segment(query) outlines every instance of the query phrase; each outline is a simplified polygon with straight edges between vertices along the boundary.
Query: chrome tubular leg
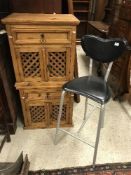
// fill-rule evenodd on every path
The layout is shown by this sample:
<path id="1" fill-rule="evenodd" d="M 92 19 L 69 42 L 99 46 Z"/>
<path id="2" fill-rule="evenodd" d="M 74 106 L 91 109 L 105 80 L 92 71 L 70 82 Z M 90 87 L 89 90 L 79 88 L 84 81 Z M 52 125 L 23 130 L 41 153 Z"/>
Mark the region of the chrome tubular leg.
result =
<path id="1" fill-rule="evenodd" d="M 95 111 L 96 107 L 95 105 L 92 110 L 91 109 L 90 114 L 89 112 L 85 119 L 82 123 L 79 129 L 78 128 L 77 134 L 79 134 L 82 129 L 91 115 L 94 111 Z"/>
<path id="2" fill-rule="evenodd" d="M 87 120 L 86 121 L 87 115 L 87 108 L 88 98 L 86 98 L 85 101 L 85 108 L 84 115 L 83 122 L 80 127 L 78 131 L 77 132 L 78 135 L 84 126 Z M 88 118 L 89 118 L 89 117 L 88 116 Z"/>
<path id="3" fill-rule="evenodd" d="M 60 126 L 60 122 L 62 113 L 62 109 L 64 101 L 64 99 L 65 91 L 62 91 L 60 102 L 59 111 L 57 122 L 56 131 L 55 135 L 54 144 L 58 143 L 57 142 L 57 137 Z"/>
<path id="4" fill-rule="evenodd" d="M 105 105 L 103 103 L 103 107 L 102 118 L 101 128 L 104 128 L 104 124 L 105 114 Z"/>
<path id="5" fill-rule="evenodd" d="M 104 105 L 101 105 L 99 119 L 98 123 L 97 130 L 96 138 L 94 151 L 93 160 L 93 169 L 95 166 L 96 160 L 98 147 L 100 134 L 102 123 L 103 112 L 104 110 Z"/>
<path id="6" fill-rule="evenodd" d="M 84 116 L 84 120 L 86 120 L 87 111 L 87 107 L 88 99 L 86 96 L 85 103 L 85 107 Z"/>
<path id="7" fill-rule="evenodd" d="M 84 126 L 87 120 L 86 121 L 87 115 L 87 108 L 88 98 L 85 98 L 85 105 L 84 116 L 83 121 L 80 127 L 77 132 L 78 135 Z M 89 118 L 89 117 L 88 116 L 88 118 Z"/>

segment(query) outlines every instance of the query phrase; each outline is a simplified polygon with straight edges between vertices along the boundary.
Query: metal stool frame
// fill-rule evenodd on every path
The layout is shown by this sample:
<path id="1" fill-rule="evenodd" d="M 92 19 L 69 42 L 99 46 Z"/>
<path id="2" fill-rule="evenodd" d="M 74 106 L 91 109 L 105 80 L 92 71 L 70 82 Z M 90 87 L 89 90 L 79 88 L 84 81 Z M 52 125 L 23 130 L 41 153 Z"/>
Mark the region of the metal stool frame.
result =
<path id="1" fill-rule="evenodd" d="M 98 121 L 96 137 L 95 141 L 95 145 L 94 146 L 83 140 L 78 136 L 75 135 L 69 132 L 62 128 L 60 128 L 60 124 L 62 113 L 62 109 L 64 101 L 64 97 L 66 92 L 65 90 L 62 90 L 60 102 L 59 113 L 57 121 L 57 125 L 56 130 L 54 143 L 57 144 L 57 136 L 59 131 L 65 132 L 66 133 L 78 140 L 92 147 L 93 149 L 94 147 L 93 162 L 93 169 L 95 166 L 97 156 L 98 148 L 98 147 L 100 135 L 101 130 L 104 126 L 104 119 L 105 107 L 105 103 L 101 104 L 99 102 L 100 107 L 99 106 L 94 106 L 91 112 L 87 115 L 87 110 L 88 98 L 90 97 L 86 97 L 85 104 L 85 108 L 83 121 L 80 127 L 77 132 L 79 135 L 79 133 L 82 129 L 87 121 L 91 114 L 92 111 L 93 113 L 96 108 L 97 107 L 99 107 L 100 109 L 99 117 Z M 105 82 L 107 82 L 111 68 L 113 64 L 113 61 L 109 63 L 106 73 L 104 77 Z M 90 57 L 89 70 L 89 76 L 92 75 L 93 60 Z"/>

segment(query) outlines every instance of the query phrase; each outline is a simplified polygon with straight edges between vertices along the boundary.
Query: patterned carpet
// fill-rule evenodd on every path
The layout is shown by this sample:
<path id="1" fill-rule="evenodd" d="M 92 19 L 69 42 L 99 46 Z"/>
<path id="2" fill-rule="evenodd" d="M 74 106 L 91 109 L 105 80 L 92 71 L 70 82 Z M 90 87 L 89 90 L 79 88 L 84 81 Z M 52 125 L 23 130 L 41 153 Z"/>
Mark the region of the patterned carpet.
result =
<path id="1" fill-rule="evenodd" d="M 100 165 L 96 165 L 96 166 L 93 170 L 92 166 L 80 167 L 72 168 L 68 168 L 52 170 L 44 170 L 34 171 L 36 172 L 31 171 L 30 170 L 29 175 L 131 175 L 131 163 L 116 163 L 114 164 L 108 164 Z"/>

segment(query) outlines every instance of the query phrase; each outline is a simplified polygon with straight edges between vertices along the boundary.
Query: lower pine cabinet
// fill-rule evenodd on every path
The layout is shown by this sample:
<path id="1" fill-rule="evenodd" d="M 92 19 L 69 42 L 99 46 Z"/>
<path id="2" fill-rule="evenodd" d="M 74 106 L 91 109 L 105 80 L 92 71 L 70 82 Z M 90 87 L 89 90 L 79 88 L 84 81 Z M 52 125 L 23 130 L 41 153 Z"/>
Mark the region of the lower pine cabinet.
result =
<path id="1" fill-rule="evenodd" d="M 38 90 L 34 89 L 36 90 L 20 90 L 20 94 L 23 112 L 24 118 L 24 122 L 25 128 L 29 129 L 32 128 L 47 128 L 56 127 L 56 123 L 58 115 L 59 109 L 60 97 L 61 93 L 59 92 L 43 92 L 42 90 Z M 65 97 L 62 113 L 61 124 L 62 127 L 68 127 L 72 126 L 72 122 L 73 104 L 73 96 L 70 95 L 72 94 L 67 94 Z"/>

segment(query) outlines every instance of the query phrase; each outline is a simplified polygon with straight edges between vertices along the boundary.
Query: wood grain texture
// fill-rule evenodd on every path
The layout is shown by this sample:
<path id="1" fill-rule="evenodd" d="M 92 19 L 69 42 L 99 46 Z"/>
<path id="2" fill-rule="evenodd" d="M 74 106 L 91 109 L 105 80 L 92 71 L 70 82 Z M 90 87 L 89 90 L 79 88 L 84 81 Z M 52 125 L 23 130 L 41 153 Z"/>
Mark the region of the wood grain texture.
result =
<path id="1" fill-rule="evenodd" d="M 5 24 L 29 24 L 27 25 L 35 24 L 39 24 L 56 25 L 60 25 L 64 24 L 69 25 L 77 25 L 79 24 L 79 20 L 74 16 L 70 14 L 43 14 L 25 13 L 13 13 L 7 17 L 1 20 Z"/>
<path id="2" fill-rule="evenodd" d="M 19 14 L 14 13 L 2 20 L 6 25 L 11 51 L 14 69 L 16 77 L 16 82 L 15 87 L 19 90 L 21 101 L 24 118 L 24 127 L 29 129 L 30 128 L 43 128 L 56 127 L 56 122 L 58 114 L 59 109 L 59 105 L 61 90 L 64 83 L 74 78 L 74 71 L 76 47 L 76 26 L 80 21 L 72 15 L 58 15 L 32 14 Z M 62 115 L 62 126 L 72 126 L 73 99 L 73 95 L 68 94 L 65 99 Z"/>

